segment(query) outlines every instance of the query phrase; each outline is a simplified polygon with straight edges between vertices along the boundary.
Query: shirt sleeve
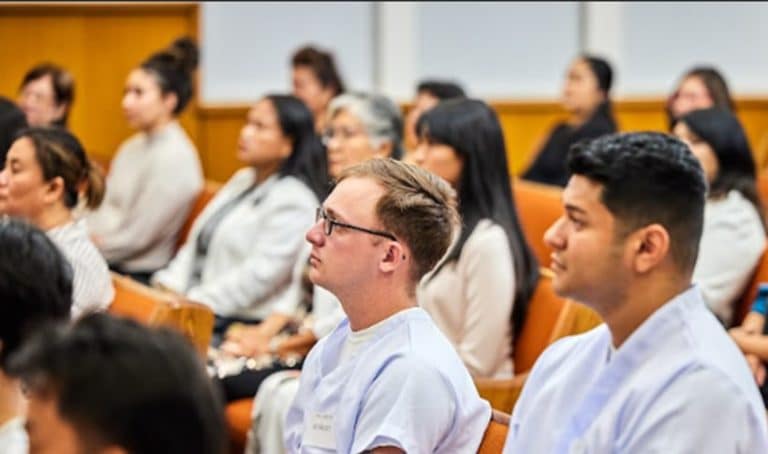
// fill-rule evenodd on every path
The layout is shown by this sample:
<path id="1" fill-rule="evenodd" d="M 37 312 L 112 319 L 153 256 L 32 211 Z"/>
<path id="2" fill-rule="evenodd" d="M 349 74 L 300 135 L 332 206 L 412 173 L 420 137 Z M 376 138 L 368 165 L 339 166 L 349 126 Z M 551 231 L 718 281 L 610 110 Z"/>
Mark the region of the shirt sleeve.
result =
<path id="1" fill-rule="evenodd" d="M 446 378 L 442 376 L 435 370 L 414 359 L 399 357 L 390 362 L 369 389 L 362 403 L 351 452 L 359 453 L 379 447 L 388 446 L 397 447 L 410 454 L 432 453 L 435 448 L 439 449 L 441 440 L 454 428 L 457 412 L 457 398 Z"/>
<path id="2" fill-rule="evenodd" d="M 113 210 L 113 214 L 119 216 L 118 220 L 112 224 L 114 228 L 108 231 L 97 232 L 100 236 L 99 248 L 107 260 L 112 263 L 120 262 L 142 253 L 157 243 L 159 239 L 179 233 L 172 230 L 180 224 L 178 220 L 186 217 L 193 202 L 202 189 L 203 181 L 198 169 L 194 168 L 194 161 L 182 166 L 175 158 L 177 153 L 172 153 L 153 164 L 132 204 L 119 212 Z"/>
<path id="3" fill-rule="evenodd" d="M 309 198 L 295 197 L 276 205 L 259 232 L 259 239 L 250 252 L 249 258 L 218 279 L 191 288 L 187 294 L 190 299 L 201 302 L 211 307 L 215 313 L 224 316 L 233 315 L 265 299 L 272 291 L 290 281 L 296 258 L 304 241 L 304 235 L 314 218 L 315 202 Z"/>
<path id="4" fill-rule="evenodd" d="M 465 284 L 465 293 L 466 315 L 461 337 L 456 347 L 460 357 L 473 376 L 484 377 L 490 376 L 498 366 L 499 358 L 503 358 L 511 339 L 511 317 L 515 288 L 514 270 L 508 241 L 504 231 L 499 225 L 493 225 L 484 230 L 472 235 L 466 243 L 460 259 L 461 277 Z"/>
<path id="5" fill-rule="evenodd" d="M 657 396 L 649 407 L 623 428 L 621 435 L 618 439 L 615 451 L 629 454 L 640 453 L 673 453 L 687 454 L 748 453 L 768 452 L 768 439 L 764 412 L 758 417 L 747 395 L 720 372 L 702 368 L 689 372 L 685 379 L 679 379 Z"/>

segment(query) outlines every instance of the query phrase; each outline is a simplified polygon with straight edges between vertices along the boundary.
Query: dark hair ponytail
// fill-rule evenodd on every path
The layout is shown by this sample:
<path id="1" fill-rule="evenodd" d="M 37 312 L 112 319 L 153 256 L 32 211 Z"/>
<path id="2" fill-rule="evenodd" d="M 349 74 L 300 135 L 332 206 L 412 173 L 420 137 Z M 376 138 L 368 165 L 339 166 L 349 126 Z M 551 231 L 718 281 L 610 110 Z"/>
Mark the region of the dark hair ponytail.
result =
<path id="1" fill-rule="evenodd" d="M 199 50 L 197 45 L 190 37 L 183 37 L 177 39 L 167 48 L 152 55 L 140 65 L 141 69 L 154 73 L 163 94 L 174 93 L 178 100 L 173 113 L 178 116 L 185 108 L 192 96 L 193 91 L 192 74 L 197 67 L 199 59 Z"/>

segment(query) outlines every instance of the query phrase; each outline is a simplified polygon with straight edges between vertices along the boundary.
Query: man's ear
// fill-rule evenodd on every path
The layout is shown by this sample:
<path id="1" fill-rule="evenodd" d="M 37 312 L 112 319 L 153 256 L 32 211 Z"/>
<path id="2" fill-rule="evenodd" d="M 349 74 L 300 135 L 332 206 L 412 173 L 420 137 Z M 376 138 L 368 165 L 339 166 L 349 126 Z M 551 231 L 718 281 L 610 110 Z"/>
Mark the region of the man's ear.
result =
<path id="1" fill-rule="evenodd" d="M 380 269 L 382 272 L 389 273 L 394 272 L 399 266 L 404 266 L 407 260 L 408 254 L 402 244 L 396 241 L 388 241 L 387 247 L 385 251 L 384 255 L 380 261 Z"/>
<path id="2" fill-rule="evenodd" d="M 652 224 L 641 229 L 634 233 L 631 242 L 633 246 L 632 255 L 633 267 L 636 272 L 643 274 L 648 272 L 657 267 L 660 263 L 666 259 L 670 251 L 670 237 L 668 231 L 661 224 Z"/>

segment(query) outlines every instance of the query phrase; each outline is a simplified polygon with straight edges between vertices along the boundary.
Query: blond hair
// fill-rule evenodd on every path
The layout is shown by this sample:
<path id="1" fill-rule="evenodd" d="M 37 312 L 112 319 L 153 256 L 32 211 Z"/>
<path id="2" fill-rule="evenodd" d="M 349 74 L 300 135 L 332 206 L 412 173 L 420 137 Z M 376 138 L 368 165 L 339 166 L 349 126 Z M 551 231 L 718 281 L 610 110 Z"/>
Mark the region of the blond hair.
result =
<path id="1" fill-rule="evenodd" d="M 416 166 L 391 159 L 372 159 L 346 169 L 341 174 L 338 180 L 340 182 L 347 178 L 371 178 L 381 185 L 385 192 L 378 201 L 376 207 L 376 214 L 385 229 L 393 234 L 411 250 L 414 265 L 411 269 L 411 278 L 414 284 L 433 268 L 444 255 L 451 243 L 454 231 L 459 223 L 455 190 L 444 180 Z"/>

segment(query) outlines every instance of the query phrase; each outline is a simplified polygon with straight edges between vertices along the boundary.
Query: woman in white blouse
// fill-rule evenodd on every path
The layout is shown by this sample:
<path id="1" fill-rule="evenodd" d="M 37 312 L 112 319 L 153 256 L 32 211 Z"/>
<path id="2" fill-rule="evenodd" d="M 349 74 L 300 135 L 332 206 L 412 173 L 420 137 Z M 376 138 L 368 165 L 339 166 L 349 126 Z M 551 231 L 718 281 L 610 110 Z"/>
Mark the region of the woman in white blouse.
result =
<path id="1" fill-rule="evenodd" d="M 233 321 L 256 322 L 264 319 L 274 311 L 291 315 L 298 304 L 295 298 L 291 274 L 304 240 L 304 233 L 313 223 L 316 208 L 326 193 L 328 186 L 325 155 L 319 139 L 314 132 L 313 116 L 302 102 L 290 95 L 268 95 L 256 103 L 250 110 L 240 134 L 237 155 L 247 166 L 239 171 L 226 183 L 196 220 L 186 242 L 168 266 L 153 275 L 152 284 L 184 295 L 211 307 L 218 317 L 217 332 L 222 330 Z"/>
<path id="2" fill-rule="evenodd" d="M 152 55 L 129 74 L 122 103 L 123 110 L 130 125 L 140 131 L 122 144 L 111 163 L 105 199 L 101 207 L 88 218 L 88 226 L 97 246 L 112 268 L 146 283 L 151 273 L 165 266 L 174 254 L 178 235 L 195 199 L 203 188 L 204 181 L 196 149 L 177 119 L 192 98 L 192 74 L 197 64 L 198 49 L 190 39 L 179 39 L 168 48 Z"/>
<path id="3" fill-rule="evenodd" d="M 419 144 L 413 156 L 416 163 L 449 182 L 457 191 L 463 225 L 448 253 L 432 272 L 424 277 L 418 289 L 418 301 L 452 343 L 472 376 L 502 378 L 513 374 L 512 353 L 514 335 L 521 330 L 529 300 L 533 293 L 538 279 L 538 264 L 523 236 L 512 196 L 503 136 L 497 116 L 486 104 L 479 100 L 461 99 L 445 101 L 423 114 L 417 124 Z"/>
<path id="4" fill-rule="evenodd" d="M 732 320 L 735 301 L 741 295 L 759 260 L 766 244 L 766 235 L 763 209 L 756 187 L 755 164 L 744 130 L 736 117 L 729 111 L 718 108 L 691 111 L 676 121 L 673 130 L 674 134 L 687 143 L 700 162 L 709 185 L 708 199 L 705 206 L 703 231 L 693 278 L 694 283 L 698 284 L 709 307 L 727 328 L 736 320 Z"/>
<path id="5" fill-rule="evenodd" d="M 105 310 L 113 300 L 114 292 L 106 262 L 92 243 L 82 220 L 76 220 L 72 212 L 82 197 L 89 208 L 98 208 L 103 196 L 104 182 L 100 171 L 92 165 L 78 139 L 63 128 L 32 128 L 22 131 L 8 153 L 6 163 L 0 175 L 0 212 L 8 215 L 25 219 L 47 233 L 50 238 L 62 251 L 74 270 L 72 318 L 79 317 L 83 312 Z"/>

